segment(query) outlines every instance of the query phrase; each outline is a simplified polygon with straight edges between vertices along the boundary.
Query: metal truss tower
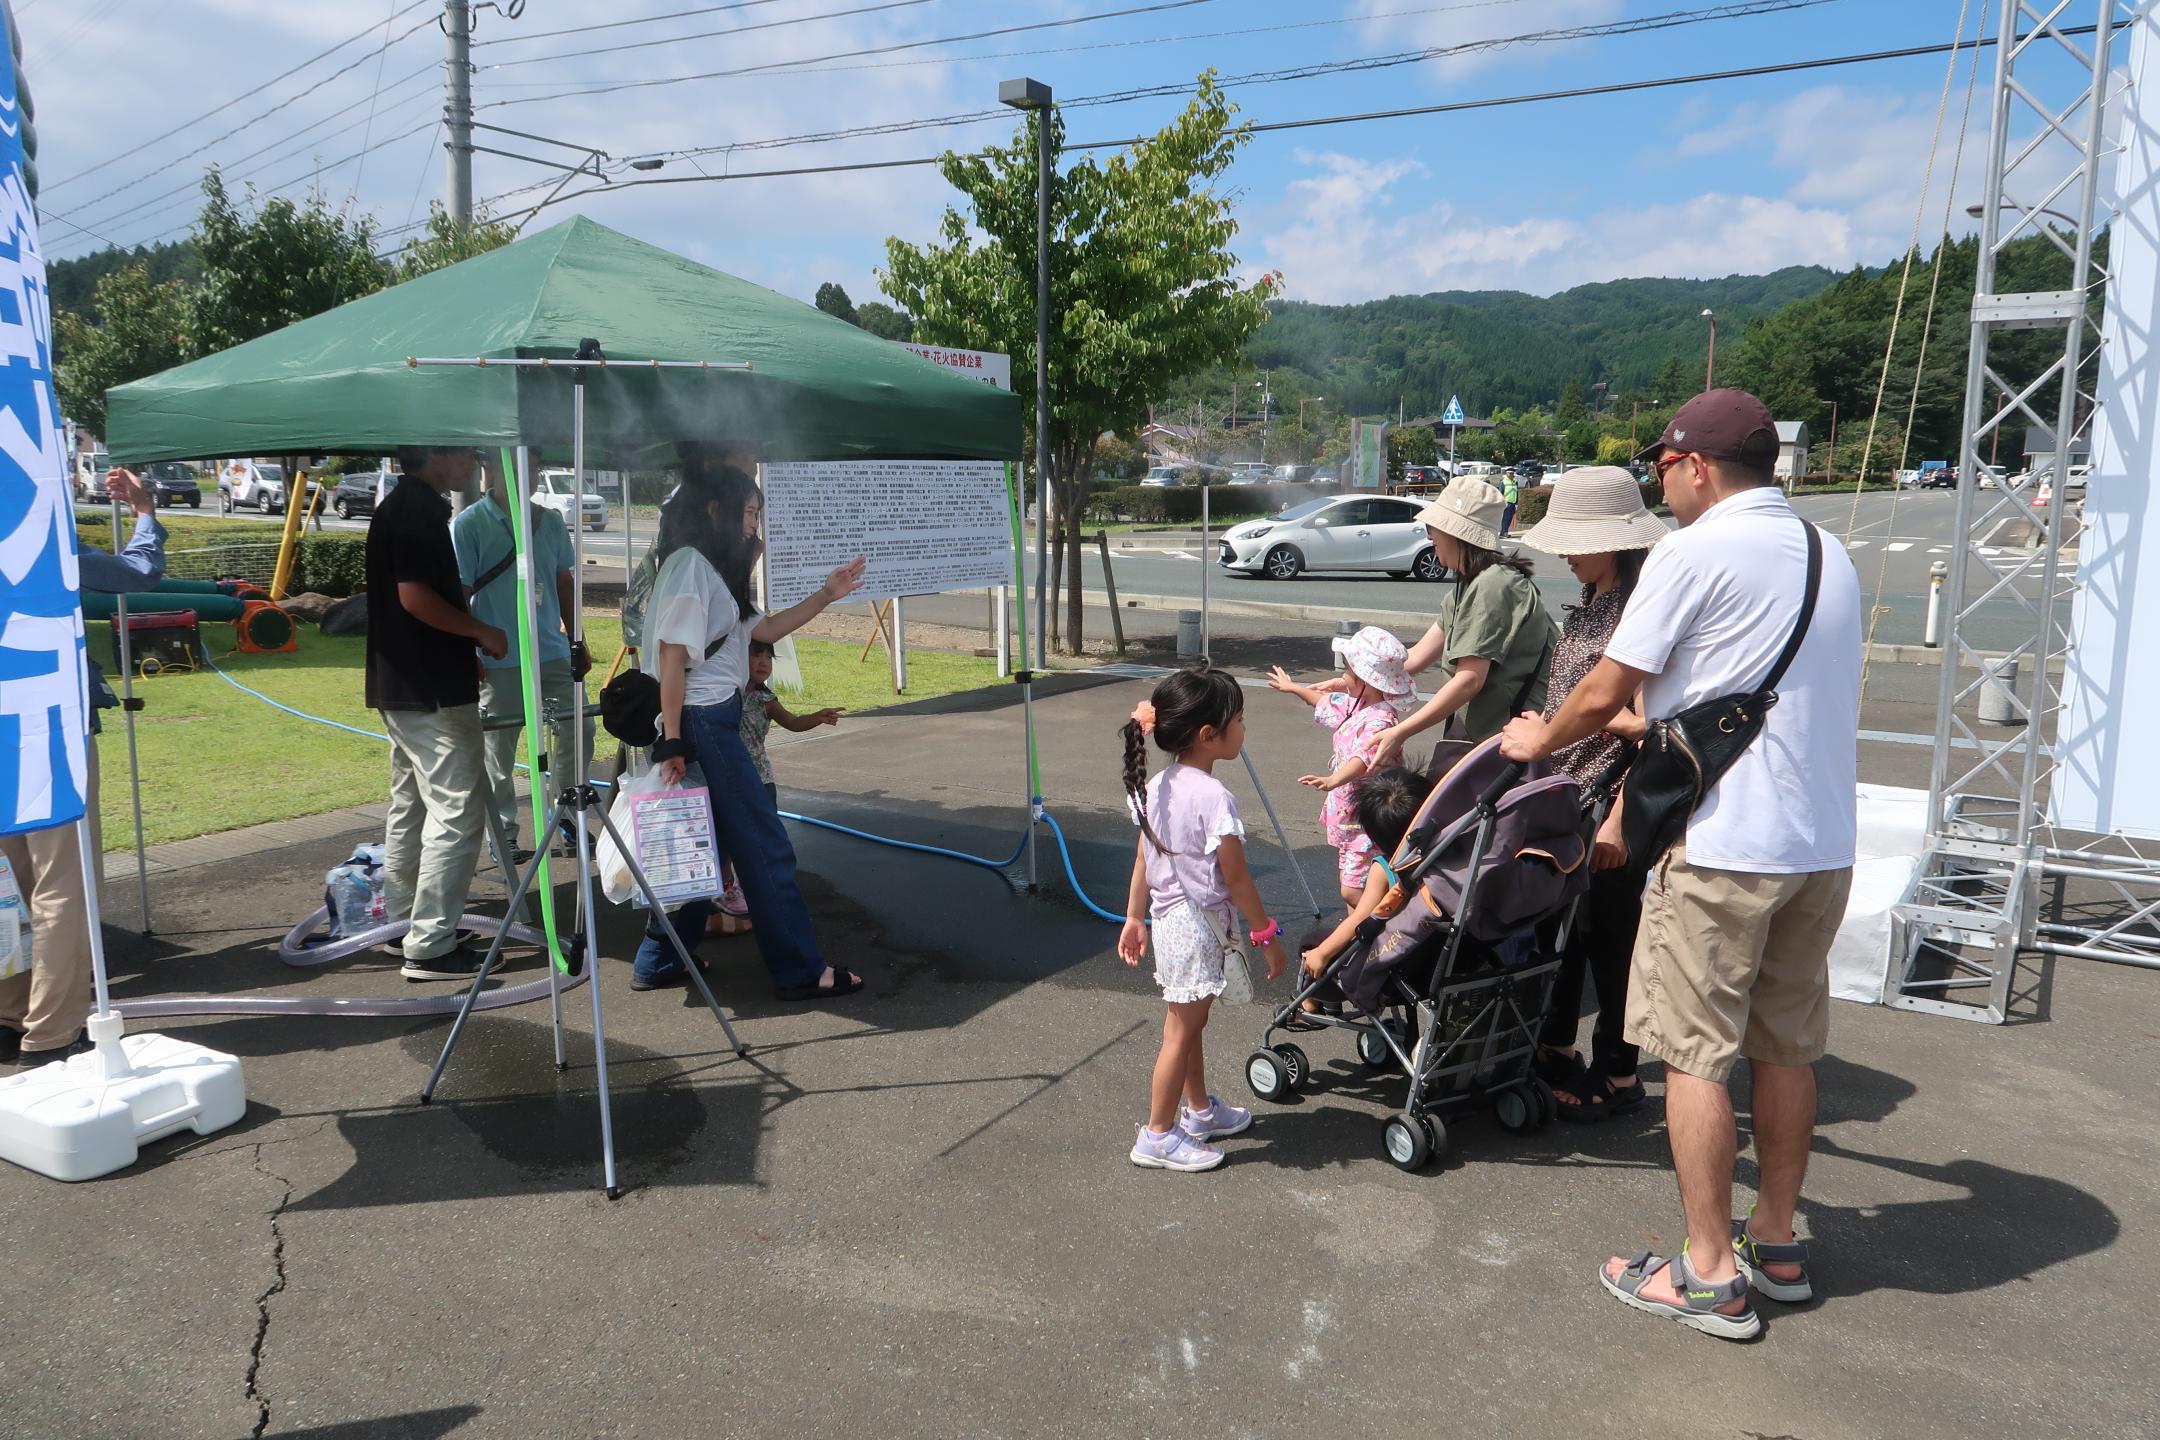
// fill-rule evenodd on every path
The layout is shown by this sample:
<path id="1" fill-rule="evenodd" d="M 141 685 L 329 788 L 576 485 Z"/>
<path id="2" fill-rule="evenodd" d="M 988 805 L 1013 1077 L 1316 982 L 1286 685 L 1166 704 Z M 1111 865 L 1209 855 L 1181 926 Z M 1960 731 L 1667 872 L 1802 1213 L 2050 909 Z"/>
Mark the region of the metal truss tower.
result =
<path id="1" fill-rule="evenodd" d="M 2137 7 L 2126 0 L 2000 0 L 1959 466 L 1957 538 L 1950 560 L 1941 687 L 1930 786 L 1929 834 L 1917 874 L 1894 915 L 1886 1004 L 2000 1024 L 2007 1011 L 2019 951 L 2040 942 L 2041 881 L 2051 866 L 2072 862 L 2044 844 L 2045 812 L 2076 570 L 2065 560 L 2067 476 L 2094 416 L 2093 365 L 2100 334 L 2098 300 L 2107 279 L 2094 248 L 2107 223 L 2102 186 L 2122 50 Z M 1999 268 L 2006 246 L 2027 235 L 2045 237 L 2070 263 L 2066 289 L 2005 290 Z M 2023 482 L 1981 489 L 1981 464 L 2005 426 L 2040 428 L 2052 436 L 2053 455 L 2037 454 Z M 1998 703 L 2007 690 L 2013 725 L 1983 727 L 1976 712 L 1989 689 Z M 2001 548 L 1991 538 L 2006 526 L 2015 533 L 2037 524 L 2038 540 L 2030 549 Z M 2028 380 L 2035 345 L 2044 346 L 2038 373 Z"/>

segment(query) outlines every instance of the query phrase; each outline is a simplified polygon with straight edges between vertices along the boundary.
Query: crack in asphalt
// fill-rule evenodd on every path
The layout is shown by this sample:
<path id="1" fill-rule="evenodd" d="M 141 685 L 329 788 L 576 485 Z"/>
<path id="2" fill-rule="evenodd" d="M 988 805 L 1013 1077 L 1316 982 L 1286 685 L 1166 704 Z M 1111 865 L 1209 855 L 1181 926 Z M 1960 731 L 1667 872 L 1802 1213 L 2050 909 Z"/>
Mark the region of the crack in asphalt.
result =
<path id="1" fill-rule="evenodd" d="M 286 1266 L 284 1237 L 280 1217 L 293 1198 L 295 1186 L 291 1180 L 268 1169 L 262 1162 L 262 1142 L 254 1146 L 254 1167 L 257 1172 L 281 1185 L 283 1194 L 269 1215 L 275 1276 L 272 1283 L 255 1298 L 258 1316 L 245 1379 L 245 1395 L 255 1405 L 258 1413 L 256 1422 L 250 1433 L 251 1440 L 260 1440 L 267 1430 L 271 1417 L 269 1402 L 260 1382 L 263 1354 L 270 1326 L 270 1300 L 287 1288 L 289 1278 Z"/>

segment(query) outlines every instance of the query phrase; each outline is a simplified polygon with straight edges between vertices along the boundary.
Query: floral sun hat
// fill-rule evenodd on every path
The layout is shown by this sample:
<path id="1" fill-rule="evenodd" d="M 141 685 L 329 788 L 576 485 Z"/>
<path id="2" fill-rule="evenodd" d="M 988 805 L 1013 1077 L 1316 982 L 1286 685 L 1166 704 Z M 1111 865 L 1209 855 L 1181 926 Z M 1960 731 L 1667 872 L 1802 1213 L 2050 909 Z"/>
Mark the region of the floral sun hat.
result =
<path id="1" fill-rule="evenodd" d="M 1406 667 L 1407 650 L 1395 635 L 1381 627 L 1368 625 L 1348 637 L 1337 637 L 1330 644 L 1334 652 L 1343 656 L 1349 671 L 1389 696 L 1399 696 L 1411 693 L 1413 685 Z"/>

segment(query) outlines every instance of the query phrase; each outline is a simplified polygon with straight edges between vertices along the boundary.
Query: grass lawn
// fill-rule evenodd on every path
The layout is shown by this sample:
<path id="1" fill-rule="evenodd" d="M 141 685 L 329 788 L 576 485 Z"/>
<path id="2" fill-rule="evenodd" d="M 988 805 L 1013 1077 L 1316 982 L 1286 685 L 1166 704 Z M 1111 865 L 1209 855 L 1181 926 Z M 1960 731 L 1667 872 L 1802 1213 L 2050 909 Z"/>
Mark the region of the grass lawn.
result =
<path id="1" fill-rule="evenodd" d="M 282 713 L 207 671 L 137 681 L 136 692 L 146 707 L 136 717 L 145 839 L 152 844 L 381 800 L 387 791 L 387 745 Z M 364 639 L 329 636 L 303 626 L 299 650 L 286 655 L 221 654 L 230 637 L 225 626 L 211 625 L 203 631 L 218 666 L 236 680 L 293 709 L 381 734 L 380 717 L 362 704 Z M 807 693 L 783 695 L 791 707 L 813 709 L 835 704 L 856 713 L 891 704 L 889 663 L 881 646 L 859 664 L 860 644 L 806 638 L 797 642 Z M 125 723 L 119 711 L 106 711 L 99 746 L 104 842 L 109 850 L 133 847 Z M 913 652 L 909 658 L 909 702 L 996 684 L 994 661 L 936 652 Z M 591 694 L 620 649 L 620 624 L 595 618 L 586 629 L 596 659 Z M 93 621 L 88 627 L 91 655 L 110 657 L 109 625 Z"/>

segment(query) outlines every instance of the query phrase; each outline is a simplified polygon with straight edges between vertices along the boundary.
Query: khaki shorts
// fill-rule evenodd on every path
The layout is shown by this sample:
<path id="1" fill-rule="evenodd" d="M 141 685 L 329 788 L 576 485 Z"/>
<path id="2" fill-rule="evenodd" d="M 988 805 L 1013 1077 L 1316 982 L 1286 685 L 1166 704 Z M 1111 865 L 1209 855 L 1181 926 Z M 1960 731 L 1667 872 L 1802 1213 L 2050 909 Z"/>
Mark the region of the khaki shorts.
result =
<path id="1" fill-rule="evenodd" d="M 1829 1014 L 1828 951 L 1844 914 L 1851 883 L 1851 868 L 1799 874 L 1766 874 L 1690 867 L 1682 844 L 1667 854 L 1650 874 L 1630 974 L 1624 1038 L 1685 1073 L 1713 1081 L 1725 1080 L 1740 1057 L 1781 1065 L 1808 1065 L 1825 1054 Z"/>

